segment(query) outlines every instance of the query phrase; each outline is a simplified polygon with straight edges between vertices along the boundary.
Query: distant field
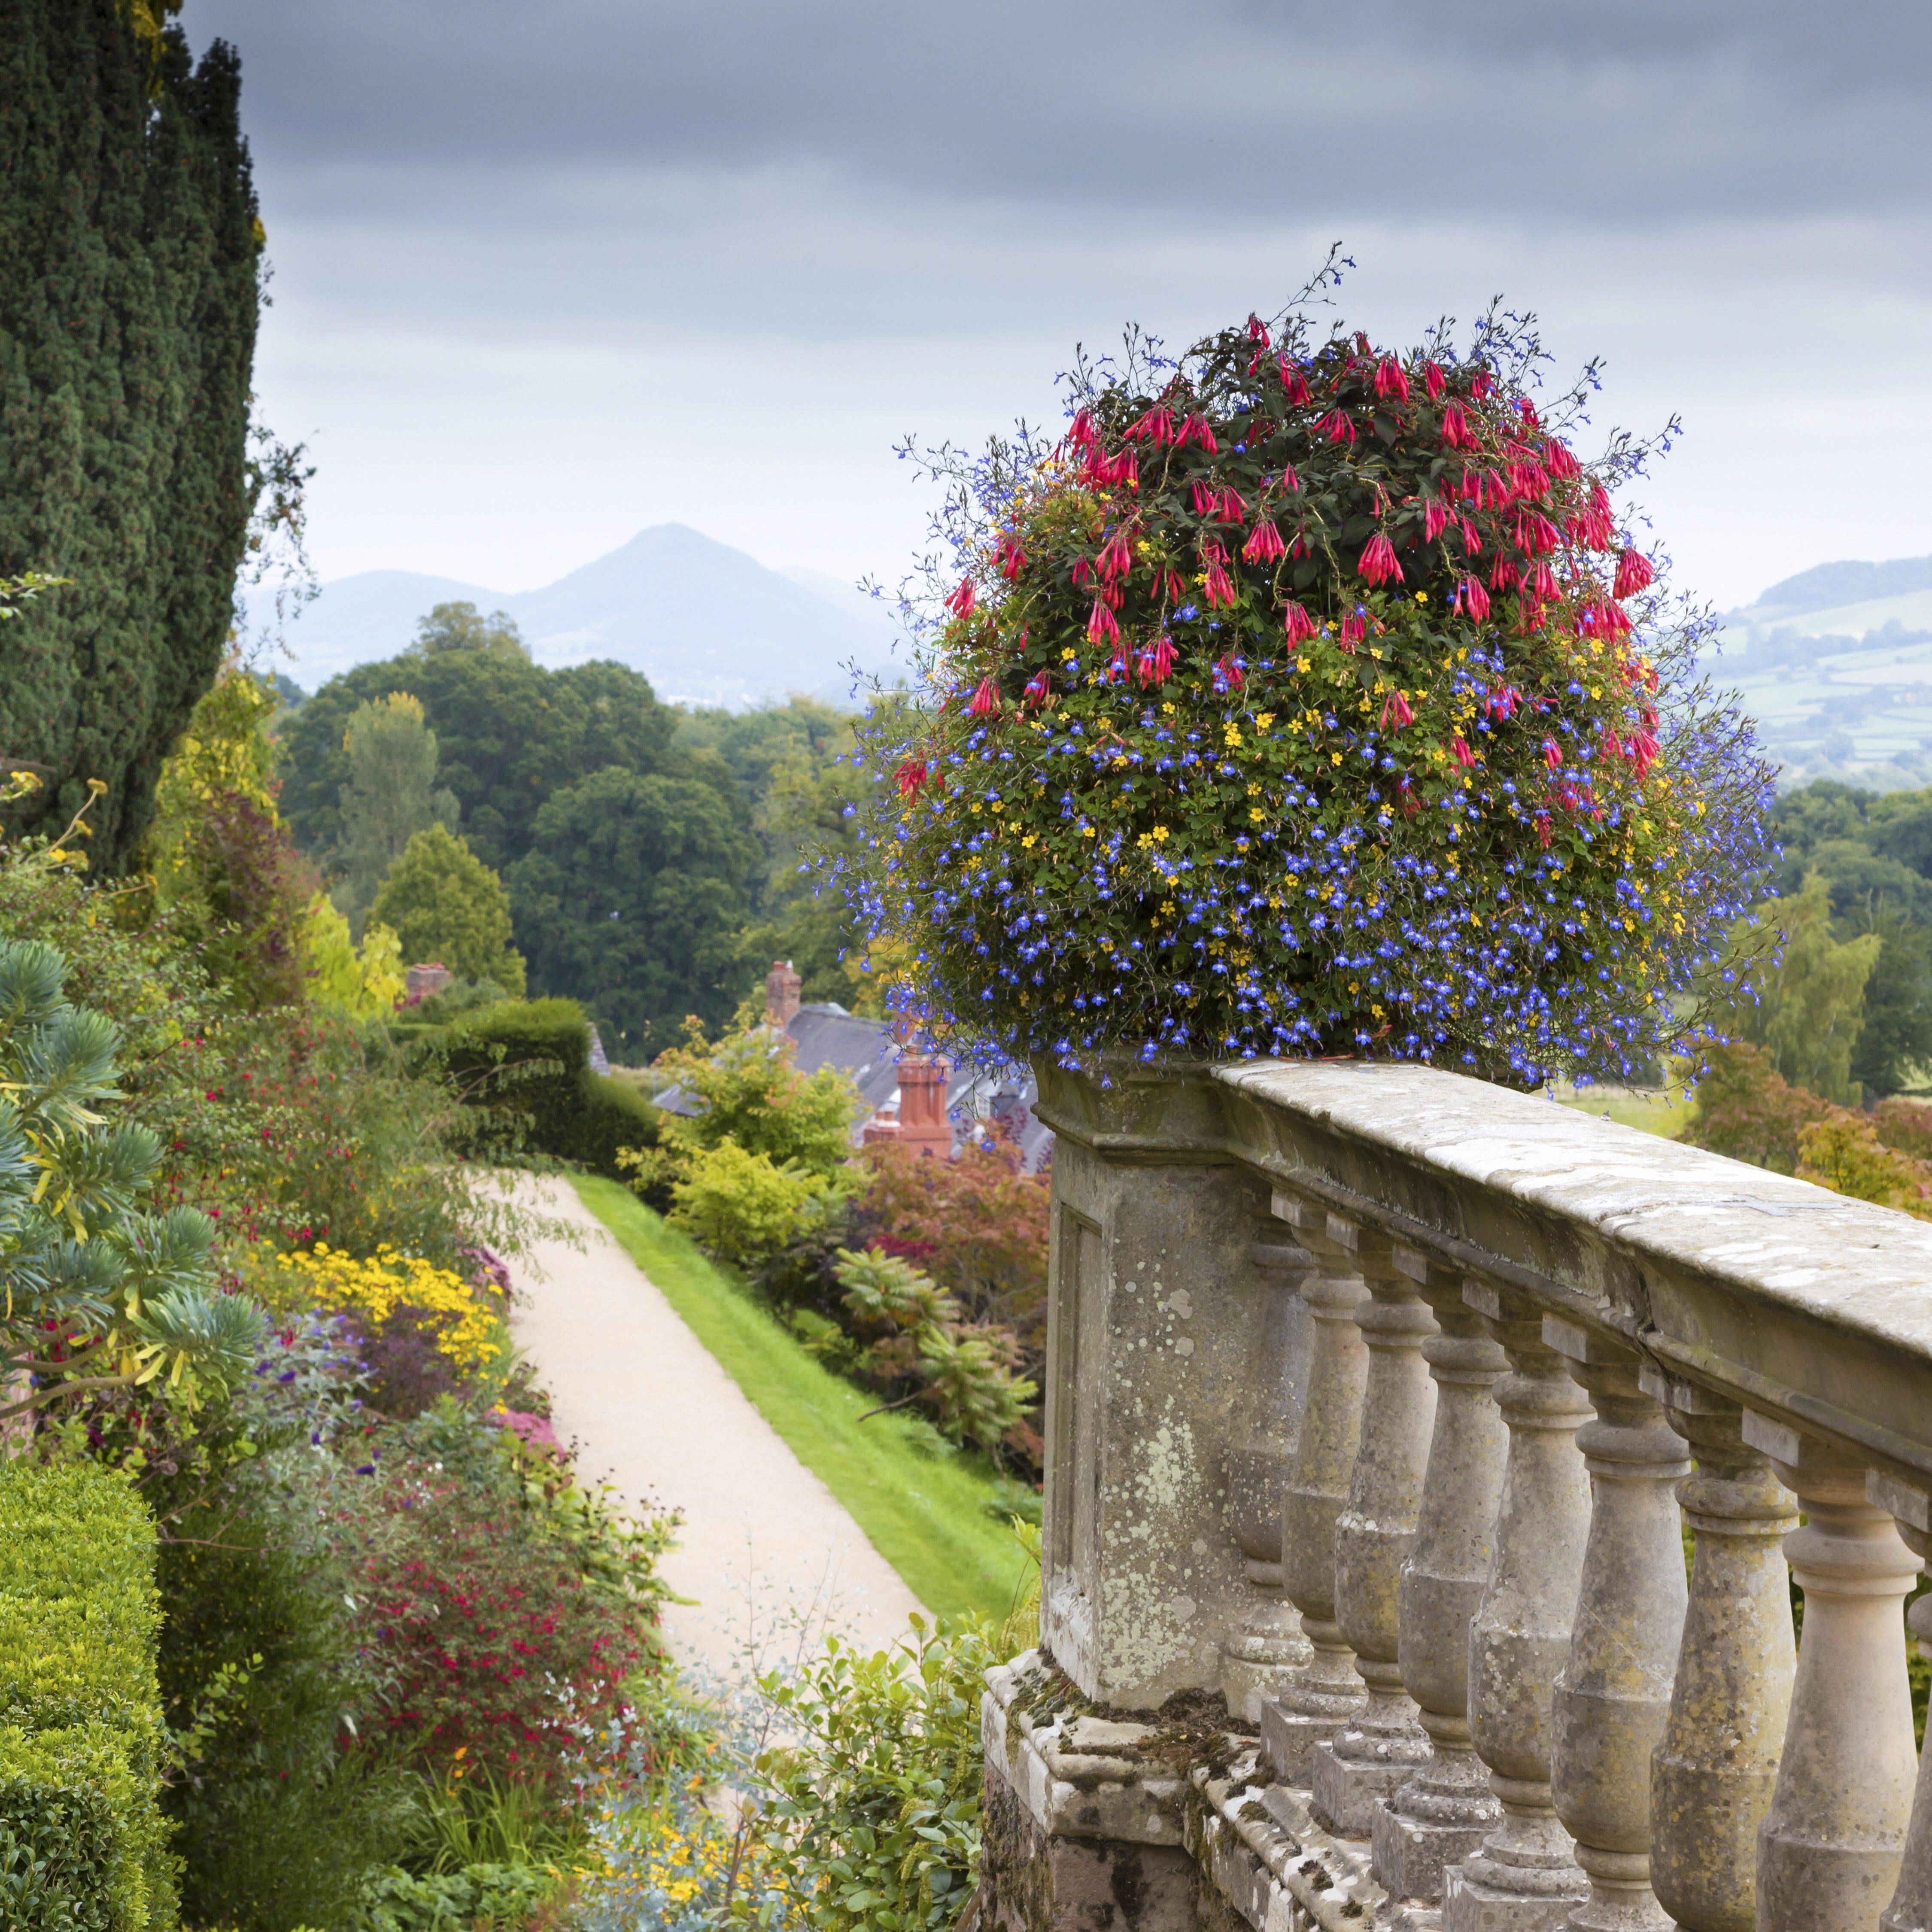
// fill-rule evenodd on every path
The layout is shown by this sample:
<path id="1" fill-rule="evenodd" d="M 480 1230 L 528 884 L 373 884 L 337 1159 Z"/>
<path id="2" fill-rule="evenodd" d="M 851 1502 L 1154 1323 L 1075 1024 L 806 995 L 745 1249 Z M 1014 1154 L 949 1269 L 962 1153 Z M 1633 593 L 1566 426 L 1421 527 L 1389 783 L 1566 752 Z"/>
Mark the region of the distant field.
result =
<path id="1" fill-rule="evenodd" d="M 1562 1104 L 1667 1138 L 1676 1138 L 1689 1120 L 1694 1103 L 1678 1088 L 1658 1093 L 1606 1086 L 1592 1086 L 1580 1090 L 1566 1084 L 1558 1088 L 1557 1097 Z"/>

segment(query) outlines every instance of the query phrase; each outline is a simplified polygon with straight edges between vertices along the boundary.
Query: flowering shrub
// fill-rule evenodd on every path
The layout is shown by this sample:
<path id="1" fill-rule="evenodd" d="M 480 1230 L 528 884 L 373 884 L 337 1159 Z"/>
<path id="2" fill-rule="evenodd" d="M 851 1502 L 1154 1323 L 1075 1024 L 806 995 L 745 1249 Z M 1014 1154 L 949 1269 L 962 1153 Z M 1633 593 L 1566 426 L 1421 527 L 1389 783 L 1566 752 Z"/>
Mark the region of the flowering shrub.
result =
<path id="1" fill-rule="evenodd" d="M 474 1375 L 499 1359 L 506 1340 L 501 1313 L 458 1274 L 418 1257 L 402 1256 L 386 1242 L 370 1257 L 358 1260 L 320 1242 L 311 1252 L 279 1254 L 274 1265 L 315 1307 L 350 1310 L 380 1327 L 405 1309 L 434 1334 L 436 1348 L 457 1370 Z"/>
<path id="2" fill-rule="evenodd" d="M 1588 462 L 1570 447 L 1594 372 L 1541 413 L 1530 394 L 1541 352 L 1530 334 L 1490 320 L 1460 355 L 1442 332 L 1402 354 L 1338 332 L 1318 342 L 1301 313 L 1268 326 L 1252 317 L 1169 361 L 1138 337 L 1121 364 L 1076 370 L 1071 426 L 1054 447 L 1024 435 L 972 465 L 935 464 L 957 486 L 943 524 L 959 570 L 929 640 L 926 695 L 875 710 L 866 748 L 896 782 L 873 809 L 868 853 L 843 873 L 868 931 L 907 960 L 895 1000 L 934 1035 L 993 1062 L 1046 1054 L 1076 1064 L 1112 1047 L 1221 1055 L 1354 1054 L 1425 1058 L 1532 1077 L 1553 1066 L 1624 1072 L 1686 1034 L 1666 997 L 1696 977 L 1764 864 L 1770 777 L 1745 722 L 1690 681 L 1702 620 L 1666 604 L 1657 558 L 1637 548 L 1611 499 L 1652 452 L 1621 436 Z"/>

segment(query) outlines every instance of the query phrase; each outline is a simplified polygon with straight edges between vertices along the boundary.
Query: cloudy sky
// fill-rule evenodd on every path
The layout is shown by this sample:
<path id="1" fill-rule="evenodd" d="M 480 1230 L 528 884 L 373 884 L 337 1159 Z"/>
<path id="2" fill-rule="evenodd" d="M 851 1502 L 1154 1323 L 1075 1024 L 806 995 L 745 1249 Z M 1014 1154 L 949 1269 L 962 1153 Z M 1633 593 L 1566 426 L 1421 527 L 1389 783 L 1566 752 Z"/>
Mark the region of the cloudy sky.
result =
<path id="1" fill-rule="evenodd" d="M 1600 422 L 1647 430 L 1681 412 L 1688 434 L 1643 494 L 1685 584 L 1726 606 L 1814 562 L 1932 552 L 1932 10 L 1918 0 L 979 0 L 970 8 L 896 0 L 186 0 L 190 38 L 236 43 L 275 278 L 257 366 L 266 415 L 317 458 L 312 549 L 323 577 L 401 566 L 519 590 L 544 583 L 656 522 L 682 520 L 771 563 L 895 579 L 920 541 L 928 502 L 891 447 L 904 432 L 975 441 L 1019 414 L 1044 419 L 1074 344 L 1105 346 L 1131 318 L 1176 341 L 1283 302 L 1338 238 L 1358 265 L 1337 292 L 1340 315 L 1400 344 L 1444 312 L 1466 319 L 1498 294 L 1538 313 L 1563 372 L 1594 354 L 1606 363 Z"/>

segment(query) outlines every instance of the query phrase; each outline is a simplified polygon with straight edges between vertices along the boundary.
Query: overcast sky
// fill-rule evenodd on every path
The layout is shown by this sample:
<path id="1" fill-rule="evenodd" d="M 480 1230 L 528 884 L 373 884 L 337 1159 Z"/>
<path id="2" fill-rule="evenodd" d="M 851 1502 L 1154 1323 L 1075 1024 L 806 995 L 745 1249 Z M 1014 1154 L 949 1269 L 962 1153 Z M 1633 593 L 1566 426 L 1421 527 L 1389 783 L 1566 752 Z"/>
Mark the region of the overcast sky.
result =
<path id="1" fill-rule="evenodd" d="M 1020 414 L 1044 418 L 1074 343 L 1104 346 L 1133 318 L 1175 342 L 1281 303 L 1339 238 L 1354 258 L 1337 313 L 1398 345 L 1444 312 L 1468 318 L 1496 294 L 1538 313 L 1563 372 L 1594 353 L 1607 363 L 1600 421 L 1647 430 L 1681 412 L 1687 436 L 1643 494 L 1685 584 L 1727 606 L 1812 562 L 1932 552 L 1932 8 L 1919 0 L 1457 0 L 1336 5 L 1334 0 L 976 0 L 974 5 L 683 0 L 187 0 L 190 38 L 236 44 L 274 279 L 256 365 L 266 415 L 318 460 L 311 548 L 325 578 L 380 566 L 434 571 L 512 592 L 545 583 L 658 521 L 684 521 L 767 562 L 896 579 L 920 541 L 928 503 L 890 446 L 905 431 L 975 441 Z"/>

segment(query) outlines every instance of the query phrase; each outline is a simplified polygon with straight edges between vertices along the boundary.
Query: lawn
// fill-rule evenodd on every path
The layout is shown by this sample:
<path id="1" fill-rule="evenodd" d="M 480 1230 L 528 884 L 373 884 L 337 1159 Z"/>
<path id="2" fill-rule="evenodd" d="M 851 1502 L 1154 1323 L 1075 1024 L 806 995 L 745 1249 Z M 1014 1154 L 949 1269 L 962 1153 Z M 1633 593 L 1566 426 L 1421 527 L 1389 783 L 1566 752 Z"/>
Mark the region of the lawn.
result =
<path id="1" fill-rule="evenodd" d="M 826 1370 L 763 1304 L 619 1183 L 582 1175 L 572 1180 L 580 1196 L 804 1464 L 824 1481 L 922 1604 L 950 1619 L 976 1612 L 998 1622 L 1006 1616 L 1027 1563 L 1005 1520 L 988 1514 L 998 1478 L 988 1460 L 975 1454 L 938 1458 L 921 1450 L 899 1414 L 858 1420 L 877 1400 Z"/>
<path id="2" fill-rule="evenodd" d="M 1606 1115 L 1615 1121 L 1665 1138 L 1677 1138 L 1690 1120 L 1696 1102 L 1680 1086 L 1658 1091 L 1594 1085 L 1578 1089 L 1565 1084 L 1558 1088 L 1557 1096 L 1562 1104 L 1596 1115 Z"/>

